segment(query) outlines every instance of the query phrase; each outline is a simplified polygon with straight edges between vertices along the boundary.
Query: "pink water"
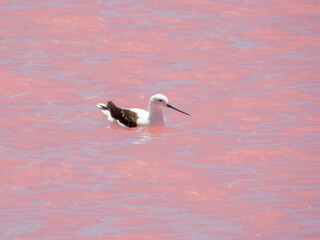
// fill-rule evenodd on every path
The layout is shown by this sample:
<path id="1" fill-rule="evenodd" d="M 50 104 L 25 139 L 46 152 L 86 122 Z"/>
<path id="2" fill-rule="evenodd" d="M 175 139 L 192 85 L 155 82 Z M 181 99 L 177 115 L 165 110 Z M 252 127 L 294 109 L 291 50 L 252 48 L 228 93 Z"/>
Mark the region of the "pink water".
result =
<path id="1" fill-rule="evenodd" d="M 75 1 L 16 0 L 0 2 L 0 90 L 1 98 L 0 133 L 0 239 L 79 239 L 83 240 L 106 239 L 224 240 L 229 239 L 320 239 L 319 91 L 319 4 L 312 0 L 241 1 L 233 0 L 207 1 L 192 0 L 188 1 L 167 0 L 157 1 L 95 1 L 83 0 Z M 111 127 L 95 105 L 111 99 L 120 106 L 146 108 L 150 96 L 156 93 L 164 93 L 173 105 L 193 115 L 189 117 L 169 109 L 165 110 L 168 127 L 156 129 L 139 129 L 127 130 Z"/>

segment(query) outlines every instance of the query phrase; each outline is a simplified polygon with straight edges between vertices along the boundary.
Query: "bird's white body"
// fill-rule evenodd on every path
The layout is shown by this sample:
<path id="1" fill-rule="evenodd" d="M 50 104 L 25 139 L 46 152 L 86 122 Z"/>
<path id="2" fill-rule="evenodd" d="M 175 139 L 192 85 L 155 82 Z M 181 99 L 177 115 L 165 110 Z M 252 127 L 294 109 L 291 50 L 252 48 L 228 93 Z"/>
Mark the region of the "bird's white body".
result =
<path id="1" fill-rule="evenodd" d="M 132 109 L 127 109 L 136 113 L 137 113 L 138 116 L 137 123 L 138 126 L 146 126 L 150 125 L 149 116 L 150 115 L 148 111 L 142 109 L 134 108 L 130 108 Z M 107 110 L 101 110 L 103 114 L 105 114 L 106 115 L 108 120 L 113 123 L 117 124 L 122 127 L 127 127 L 127 126 L 123 124 L 118 120 L 112 117 L 110 112 Z"/>
<path id="2" fill-rule="evenodd" d="M 129 110 L 135 112 L 138 114 L 137 125 L 141 126 L 154 125 L 164 125 L 164 119 L 162 111 L 157 114 L 158 116 L 153 115 L 149 112 L 145 110 L 137 108 L 132 108 Z"/>
<path id="3" fill-rule="evenodd" d="M 127 108 L 121 108 L 121 110 L 127 111 L 127 114 L 135 113 L 137 117 L 135 121 L 136 126 L 161 126 L 165 125 L 165 119 L 163 115 L 163 108 L 168 107 L 172 108 L 185 114 L 190 115 L 186 113 L 171 106 L 168 102 L 167 97 L 161 94 L 156 94 L 151 97 L 149 103 L 148 111 L 142 109 L 136 108 L 125 109 Z M 118 119 L 112 117 L 112 113 L 108 110 L 106 104 L 100 103 L 96 105 L 101 109 L 102 113 L 106 115 L 108 120 L 113 123 L 115 123 L 123 127 L 128 127 L 121 121 L 120 117 L 126 118 L 126 113 L 120 111 L 121 115 Z"/>

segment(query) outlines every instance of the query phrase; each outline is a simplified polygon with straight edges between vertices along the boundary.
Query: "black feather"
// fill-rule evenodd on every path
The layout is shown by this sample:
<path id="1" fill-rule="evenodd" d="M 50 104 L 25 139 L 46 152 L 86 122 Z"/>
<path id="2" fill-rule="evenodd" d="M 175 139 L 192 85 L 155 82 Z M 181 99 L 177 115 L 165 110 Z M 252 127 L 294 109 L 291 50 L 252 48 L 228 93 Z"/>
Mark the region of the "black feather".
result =
<path id="1" fill-rule="evenodd" d="M 136 120 L 137 122 L 138 117 L 137 113 L 134 112 L 127 109 L 123 109 L 118 107 L 111 101 L 109 101 L 104 109 L 108 110 L 113 118 L 117 120 L 121 123 L 131 128 L 133 127 L 137 127 L 137 125 Z"/>

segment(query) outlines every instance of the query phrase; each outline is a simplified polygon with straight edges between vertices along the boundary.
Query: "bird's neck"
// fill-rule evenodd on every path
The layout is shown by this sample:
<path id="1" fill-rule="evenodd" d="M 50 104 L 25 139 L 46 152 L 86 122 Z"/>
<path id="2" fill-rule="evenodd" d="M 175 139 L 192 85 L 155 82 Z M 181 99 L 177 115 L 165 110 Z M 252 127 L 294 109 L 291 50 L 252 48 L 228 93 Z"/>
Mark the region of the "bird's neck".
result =
<path id="1" fill-rule="evenodd" d="M 162 109 L 154 108 L 151 106 L 149 106 L 149 120 L 151 125 L 164 125 L 164 118 L 163 114 Z"/>

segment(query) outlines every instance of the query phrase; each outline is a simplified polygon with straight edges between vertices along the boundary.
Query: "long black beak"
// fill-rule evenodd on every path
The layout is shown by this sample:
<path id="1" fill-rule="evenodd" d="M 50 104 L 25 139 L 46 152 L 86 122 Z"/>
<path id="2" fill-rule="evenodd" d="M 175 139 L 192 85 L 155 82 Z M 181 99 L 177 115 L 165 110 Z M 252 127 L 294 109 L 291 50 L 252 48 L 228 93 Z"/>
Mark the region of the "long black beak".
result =
<path id="1" fill-rule="evenodd" d="M 169 104 L 167 104 L 167 107 L 171 108 L 184 114 L 191 116 L 191 115 L 176 108 Z"/>

